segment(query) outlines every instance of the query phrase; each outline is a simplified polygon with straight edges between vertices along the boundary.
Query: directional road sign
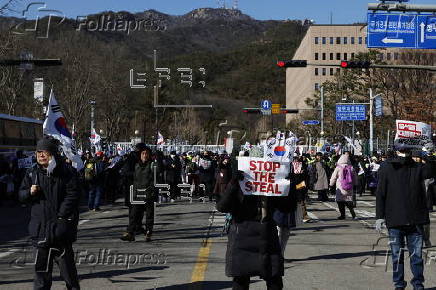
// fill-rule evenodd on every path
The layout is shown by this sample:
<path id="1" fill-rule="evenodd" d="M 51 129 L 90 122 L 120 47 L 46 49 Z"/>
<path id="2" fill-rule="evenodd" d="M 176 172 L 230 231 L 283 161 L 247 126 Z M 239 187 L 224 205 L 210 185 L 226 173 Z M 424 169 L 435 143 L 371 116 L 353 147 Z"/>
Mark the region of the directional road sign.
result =
<path id="1" fill-rule="evenodd" d="M 429 49 L 436 49 L 436 16 L 431 14 L 418 14 L 414 13 L 410 14 L 388 13 L 378 13 L 370 12 L 368 15 L 368 23 L 367 30 L 368 40 L 367 44 L 368 48 L 383 47 L 410 48 Z"/>
<path id="2" fill-rule="evenodd" d="M 362 104 L 337 104 L 336 107 L 336 120 L 339 121 L 355 121 L 366 120 L 366 106 Z"/>
<path id="3" fill-rule="evenodd" d="M 304 126 L 305 125 L 319 125 L 320 123 L 320 121 L 316 120 L 306 120 L 302 122 Z"/>
<path id="4" fill-rule="evenodd" d="M 271 110 L 272 104 L 273 103 L 269 100 L 263 100 L 261 103 L 261 108 L 264 110 Z"/>
<path id="5" fill-rule="evenodd" d="M 417 19 L 418 31 L 419 31 L 417 41 L 417 48 L 428 49 L 435 49 L 436 47 L 436 15 L 418 15 Z"/>

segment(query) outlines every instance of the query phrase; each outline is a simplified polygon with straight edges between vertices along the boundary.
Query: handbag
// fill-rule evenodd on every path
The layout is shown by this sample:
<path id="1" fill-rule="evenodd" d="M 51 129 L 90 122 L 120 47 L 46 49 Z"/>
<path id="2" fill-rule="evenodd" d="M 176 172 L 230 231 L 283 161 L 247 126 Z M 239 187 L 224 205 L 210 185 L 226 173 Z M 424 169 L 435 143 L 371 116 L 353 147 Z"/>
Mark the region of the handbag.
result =
<path id="1" fill-rule="evenodd" d="M 306 188 L 306 184 L 305 181 L 303 181 L 297 184 L 296 185 L 296 190 L 306 189 L 304 188 Z"/>

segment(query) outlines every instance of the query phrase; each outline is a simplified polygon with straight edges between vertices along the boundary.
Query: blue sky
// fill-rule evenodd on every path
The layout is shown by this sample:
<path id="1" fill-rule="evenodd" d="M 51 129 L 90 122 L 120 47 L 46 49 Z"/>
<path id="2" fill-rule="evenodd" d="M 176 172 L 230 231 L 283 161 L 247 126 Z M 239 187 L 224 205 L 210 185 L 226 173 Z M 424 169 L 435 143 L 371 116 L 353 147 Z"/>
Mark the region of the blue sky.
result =
<path id="1" fill-rule="evenodd" d="M 362 22 L 366 20 L 367 3 L 379 2 L 376 0 L 304 0 L 300 1 L 296 0 L 238 0 L 239 4 L 239 8 L 243 13 L 247 14 L 256 19 L 263 20 L 274 19 L 278 20 L 289 19 L 312 19 L 319 24 L 323 24 L 330 23 L 330 13 L 333 12 L 333 23 L 336 24 Z M 138 12 L 150 9 L 154 9 L 168 14 L 177 15 L 184 14 L 196 8 L 211 7 L 216 8 L 218 0 L 48 0 L 44 1 L 39 0 L 34 2 L 45 2 L 49 9 L 61 10 L 68 18 L 75 18 L 79 15 L 85 15 L 107 10 L 118 11 L 124 10 L 132 12 Z M 413 4 L 436 4 L 436 0 L 409 0 Z M 227 5 L 231 6 L 234 0 L 227 0 Z M 33 1 L 25 0 L 24 3 L 30 3 Z"/>

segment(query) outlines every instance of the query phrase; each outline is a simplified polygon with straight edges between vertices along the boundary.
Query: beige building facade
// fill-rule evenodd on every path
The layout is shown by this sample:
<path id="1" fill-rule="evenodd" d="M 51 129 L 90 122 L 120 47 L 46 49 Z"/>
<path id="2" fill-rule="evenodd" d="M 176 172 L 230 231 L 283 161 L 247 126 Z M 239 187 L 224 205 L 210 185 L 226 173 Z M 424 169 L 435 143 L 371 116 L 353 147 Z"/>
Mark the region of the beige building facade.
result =
<path id="1" fill-rule="evenodd" d="M 351 60 L 358 52 L 367 52 L 366 41 L 366 25 L 311 25 L 292 59 L 297 60 L 306 60 L 310 63 L 331 64 L 339 65 L 342 60 Z M 302 68 L 288 68 L 286 71 L 286 104 L 287 108 L 307 109 L 305 100 L 315 94 L 319 94 L 319 88 L 324 82 L 333 78 L 336 72 L 340 71 L 340 67 L 330 67 L 319 65 L 321 66 L 309 66 Z M 398 58 L 398 52 L 388 52 L 386 55 L 387 60 L 393 60 Z M 293 116 L 288 113 L 286 122 L 289 123 Z"/>

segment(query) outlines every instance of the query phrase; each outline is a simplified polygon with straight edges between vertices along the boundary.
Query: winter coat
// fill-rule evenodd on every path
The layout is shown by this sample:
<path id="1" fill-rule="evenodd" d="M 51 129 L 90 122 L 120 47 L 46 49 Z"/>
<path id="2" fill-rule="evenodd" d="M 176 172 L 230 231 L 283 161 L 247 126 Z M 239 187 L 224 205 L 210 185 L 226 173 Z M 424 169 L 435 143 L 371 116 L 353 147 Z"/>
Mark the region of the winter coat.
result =
<path id="1" fill-rule="evenodd" d="M 136 164 L 134 173 L 133 178 L 133 195 L 135 201 L 155 201 L 157 197 L 156 190 L 154 183 L 154 163 L 150 161 L 146 162 L 147 163 L 140 162 Z"/>
<path id="2" fill-rule="evenodd" d="M 175 156 L 174 159 L 170 157 L 166 158 L 164 161 L 165 170 L 166 174 L 165 176 L 166 180 L 167 183 L 172 184 L 177 184 L 181 183 L 181 176 L 182 166 L 179 157 Z"/>
<path id="3" fill-rule="evenodd" d="M 213 181 L 215 172 L 216 164 L 213 160 L 208 157 L 204 158 L 200 158 L 199 163 L 199 170 L 201 183 L 212 183 Z"/>
<path id="4" fill-rule="evenodd" d="M 35 246 L 48 247 L 52 247 L 72 243 L 77 239 L 77 226 L 79 218 L 79 207 L 80 189 L 77 174 L 73 168 L 63 162 L 57 161 L 57 166 L 49 177 L 46 171 L 38 165 L 34 165 L 32 168 L 28 169 L 23 179 L 19 192 L 19 197 L 22 202 L 30 202 L 31 206 L 31 216 L 28 228 L 30 237 Z M 31 185 L 39 185 L 42 190 L 33 196 L 30 193 Z"/>
<path id="5" fill-rule="evenodd" d="M 123 164 L 123 166 L 120 170 L 120 174 L 123 180 L 123 184 L 126 188 L 127 187 L 133 184 L 133 176 L 135 169 L 136 164 L 140 161 L 139 160 L 138 152 L 134 151 L 127 155 L 127 156 Z"/>
<path id="6" fill-rule="evenodd" d="M 330 180 L 330 186 L 336 186 L 336 202 L 353 202 L 353 189 L 349 190 L 342 189 L 341 180 L 343 177 L 343 169 L 348 165 L 352 166 L 349 157 L 349 156 L 344 154 L 340 158 L 335 169 L 334 170 Z M 352 175 L 353 185 L 357 185 L 357 175 L 354 168 L 352 167 Z"/>
<path id="7" fill-rule="evenodd" d="M 274 276 L 283 276 L 284 272 L 284 261 L 281 252 L 276 225 L 270 217 L 261 224 L 261 197 L 255 196 L 244 196 L 236 179 L 232 179 L 224 194 L 217 204 L 218 211 L 232 214 L 233 218 L 232 223 L 229 230 L 226 257 L 226 274 L 228 277 L 243 276 L 259 276 L 264 279 Z M 268 198 L 269 203 L 268 212 L 273 213 L 274 205 L 280 197 Z"/>
<path id="8" fill-rule="evenodd" d="M 312 173 L 311 175 L 313 179 L 314 177 L 313 186 L 313 190 L 317 191 L 322 190 L 327 190 L 328 188 L 328 176 L 327 178 L 328 169 L 324 162 L 322 161 L 320 162 L 316 162 L 312 164 Z"/>
<path id="9" fill-rule="evenodd" d="M 229 163 L 226 167 L 225 165 L 221 164 L 218 169 L 217 172 L 216 177 L 216 181 L 213 193 L 217 195 L 219 195 L 225 192 L 226 188 L 230 181 L 232 176 L 232 171 Z"/>
<path id="10" fill-rule="evenodd" d="M 430 178 L 435 169 L 429 164 L 420 164 L 415 162 L 409 157 L 398 157 L 389 159 L 382 164 L 378 172 L 379 178 L 376 193 L 376 215 L 377 219 L 385 219 L 388 228 L 409 225 L 421 225 L 429 223 L 429 214 L 427 208 L 424 180 Z"/>

